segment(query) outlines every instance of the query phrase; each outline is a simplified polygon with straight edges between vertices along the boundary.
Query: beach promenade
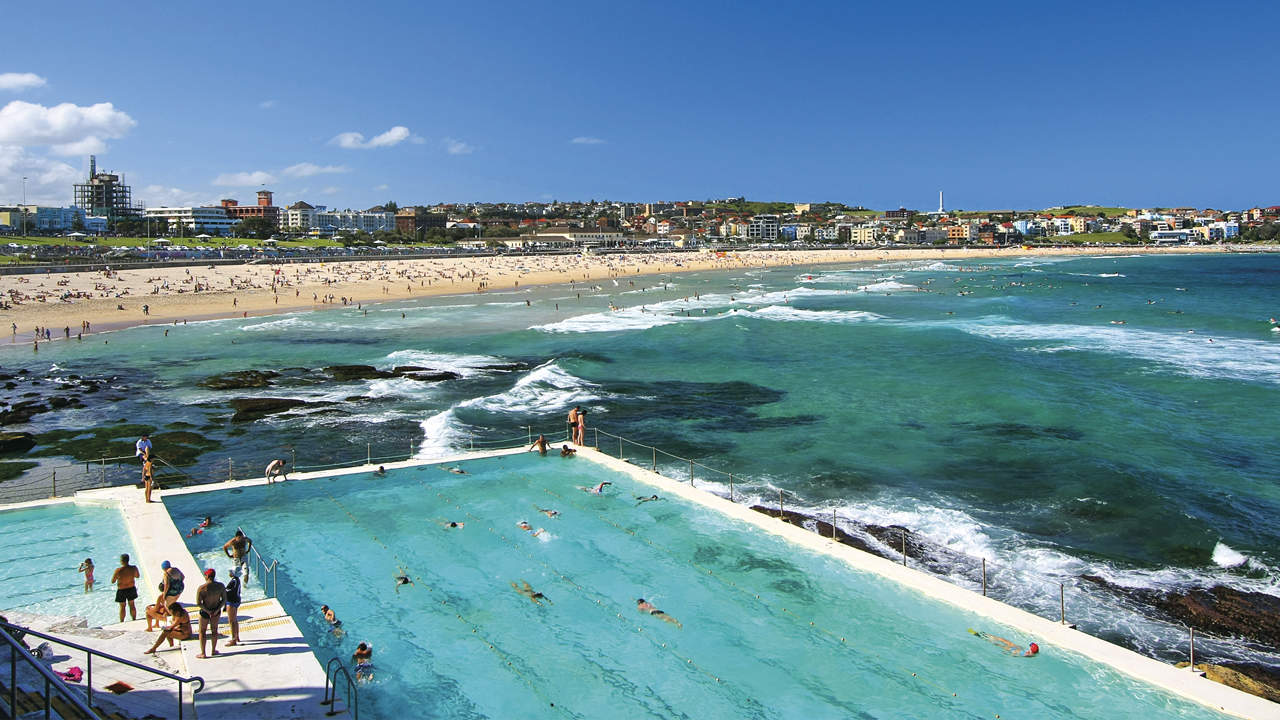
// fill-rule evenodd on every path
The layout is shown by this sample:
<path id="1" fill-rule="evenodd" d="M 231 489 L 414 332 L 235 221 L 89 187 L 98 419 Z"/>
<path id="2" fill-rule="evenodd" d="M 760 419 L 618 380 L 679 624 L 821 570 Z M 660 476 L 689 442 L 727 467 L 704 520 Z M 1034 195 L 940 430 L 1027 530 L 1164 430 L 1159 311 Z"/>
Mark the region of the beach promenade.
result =
<path id="1" fill-rule="evenodd" d="M 93 332 L 135 326 L 325 309 L 337 306 L 375 303 L 432 296 L 479 293 L 554 284 L 574 284 L 590 292 L 612 279 L 637 279 L 665 274 L 859 262 L 940 261 L 1031 256 L 1215 253 L 1222 249 L 1210 246 L 1176 247 L 1041 248 L 915 248 L 584 255 L 512 256 L 336 262 L 294 262 L 185 267 L 162 267 L 103 272 L 56 273 L 0 276 L 0 297 L 11 306 L 0 311 L 0 328 L 8 327 L 13 342 L 31 344 L 35 327 L 48 328 L 53 339 L 75 339 L 86 321 Z"/>

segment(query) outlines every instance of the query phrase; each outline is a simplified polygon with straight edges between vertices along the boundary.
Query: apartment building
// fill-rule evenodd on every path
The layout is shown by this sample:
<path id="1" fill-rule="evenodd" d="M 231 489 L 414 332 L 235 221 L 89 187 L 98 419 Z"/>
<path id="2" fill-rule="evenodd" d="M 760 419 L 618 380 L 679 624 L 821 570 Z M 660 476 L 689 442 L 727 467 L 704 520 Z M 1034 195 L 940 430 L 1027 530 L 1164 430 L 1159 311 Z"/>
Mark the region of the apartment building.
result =
<path id="1" fill-rule="evenodd" d="M 202 206 L 204 207 L 161 207 L 145 208 L 144 217 L 156 223 L 165 232 L 184 235 L 199 233 L 223 236 L 231 234 L 234 227 L 239 221 L 228 216 L 225 208 L 220 206 L 216 207 Z"/>
<path id="2" fill-rule="evenodd" d="M 754 240 L 759 240 L 765 242 L 776 242 L 780 234 L 780 223 L 778 215 L 766 214 L 754 216 L 747 228 L 747 238 Z"/>

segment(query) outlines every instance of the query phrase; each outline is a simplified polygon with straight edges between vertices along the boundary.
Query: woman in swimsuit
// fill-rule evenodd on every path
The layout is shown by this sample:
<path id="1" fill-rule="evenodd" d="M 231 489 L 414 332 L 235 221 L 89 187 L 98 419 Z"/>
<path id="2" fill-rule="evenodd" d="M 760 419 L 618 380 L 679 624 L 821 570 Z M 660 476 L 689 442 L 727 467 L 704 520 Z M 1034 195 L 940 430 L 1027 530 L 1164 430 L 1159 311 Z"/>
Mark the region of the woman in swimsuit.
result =
<path id="1" fill-rule="evenodd" d="M 666 622 L 673 624 L 682 629 L 682 624 L 677 620 L 647 601 L 643 598 L 637 598 L 637 609 L 642 612 L 645 612 Z"/>
<path id="2" fill-rule="evenodd" d="M 157 649 L 161 642 L 167 639 L 171 648 L 175 637 L 178 641 L 189 639 L 192 635 L 190 616 L 180 603 L 174 601 L 168 607 L 169 613 L 173 619 L 172 624 L 161 632 L 156 641 L 146 654 L 155 654 Z"/>

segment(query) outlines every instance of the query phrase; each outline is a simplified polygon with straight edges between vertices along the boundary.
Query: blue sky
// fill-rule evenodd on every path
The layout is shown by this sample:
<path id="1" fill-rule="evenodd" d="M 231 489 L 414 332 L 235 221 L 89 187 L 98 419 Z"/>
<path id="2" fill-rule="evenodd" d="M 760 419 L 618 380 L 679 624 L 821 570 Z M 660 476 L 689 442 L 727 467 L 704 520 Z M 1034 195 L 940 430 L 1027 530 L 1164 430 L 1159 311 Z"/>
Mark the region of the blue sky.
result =
<path id="1" fill-rule="evenodd" d="M 954 3 L 752 2 L 552 3 L 500 2 L 262 3 L 157 3 L 27 3 L 6 10 L 6 51 L 0 65 L 0 204 L 20 200 L 23 174 L 29 201 L 70 204 L 70 184 L 86 172 L 88 150 L 98 149 L 98 167 L 125 173 L 136 198 L 153 205 L 204 203 L 231 196 L 246 202 L 264 182 L 281 205 L 297 201 L 360 209 L 392 198 L 401 204 L 603 198 L 637 201 L 724 197 L 930 208 L 945 188 L 949 207 L 979 209 L 1079 203 L 1232 207 L 1280 204 L 1275 184 L 1277 153 L 1274 30 L 1280 11 L 1266 3 Z"/>

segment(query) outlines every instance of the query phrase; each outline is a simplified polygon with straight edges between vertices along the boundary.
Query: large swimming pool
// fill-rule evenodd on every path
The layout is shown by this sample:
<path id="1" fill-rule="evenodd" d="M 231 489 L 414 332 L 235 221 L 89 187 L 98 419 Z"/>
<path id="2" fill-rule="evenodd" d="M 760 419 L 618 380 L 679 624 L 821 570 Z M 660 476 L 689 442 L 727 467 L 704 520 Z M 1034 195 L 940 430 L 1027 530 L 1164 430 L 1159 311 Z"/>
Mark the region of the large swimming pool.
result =
<path id="1" fill-rule="evenodd" d="M 465 476 L 436 465 L 391 471 L 386 477 L 363 474 L 166 498 L 174 517 L 212 516 L 224 527 L 243 526 L 265 555 L 281 560 L 280 597 L 321 659 L 349 658 L 359 640 L 374 644 L 375 680 L 361 688 L 361 705 L 369 717 L 522 718 L 596 717 L 629 718 L 1026 717 L 1121 717 L 1202 718 L 1214 714 L 1077 655 L 1046 646 L 1037 659 L 1014 658 L 970 635 L 969 627 L 1002 634 L 1022 646 L 1032 639 L 677 499 L 637 502 L 654 490 L 588 461 L 528 454 L 464 463 Z M 195 554 L 210 553 L 224 538 L 210 534 L 187 540 Z M 346 633 L 336 638 L 318 611 L 322 603 L 334 608 Z M 666 612 L 680 627 L 636 610 L 641 596 Z M 526 582 L 547 599 L 540 606 L 512 587 Z M 578 489 L 611 480 L 601 496 Z M 414 583 L 398 587 L 395 577 L 404 572 Z M 524 519 L 540 534 L 516 526 Z"/>
<path id="2" fill-rule="evenodd" d="M 115 588 L 109 581 L 122 553 L 137 557 L 120 512 L 115 508 L 60 503 L 29 508 L 0 511 L 0 609 L 46 614 L 83 617 L 92 625 L 118 623 L 118 605 L 114 602 Z M 95 563 L 95 584 L 91 593 L 84 592 L 84 576 L 77 571 L 87 557 Z M 138 602 L 137 607 L 140 617 L 146 602 Z"/>

